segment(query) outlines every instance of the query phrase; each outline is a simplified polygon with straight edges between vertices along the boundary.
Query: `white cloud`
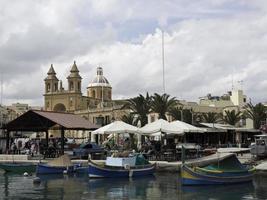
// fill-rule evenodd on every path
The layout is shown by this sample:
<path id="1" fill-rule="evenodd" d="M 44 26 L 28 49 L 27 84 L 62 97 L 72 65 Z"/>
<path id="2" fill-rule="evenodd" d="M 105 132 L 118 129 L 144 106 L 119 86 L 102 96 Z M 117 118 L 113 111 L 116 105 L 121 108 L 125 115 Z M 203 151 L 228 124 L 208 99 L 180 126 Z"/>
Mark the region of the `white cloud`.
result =
<path id="1" fill-rule="evenodd" d="M 220 95 L 231 89 L 232 73 L 236 83 L 239 79 L 244 81 L 243 87 L 248 96 L 257 101 L 265 101 L 267 85 L 264 75 L 266 71 L 267 57 L 266 51 L 267 41 L 267 5 L 266 1 L 247 1 L 207 0 L 201 1 L 195 0 L 159 1 L 131 1 L 115 0 L 105 1 L 99 0 L 91 1 L 83 0 L 73 1 L 69 0 L 59 1 L 48 0 L 40 1 L 29 0 L 23 1 L 0 1 L 0 72 L 4 74 L 5 81 L 4 88 L 4 103 L 8 104 L 15 101 L 21 101 L 42 105 L 43 80 L 51 63 L 53 63 L 60 79 L 65 79 L 74 60 L 76 60 L 83 77 L 83 90 L 95 75 L 96 67 L 100 63 L 104 68 L 104 73 L 113 86 L 114 98 L 131 97 L 147 91 L 151 93 L 162 92 L 161 28 L 165 28 L 166 91 L 172 95 L 190 100 L 195 100 L 199 97 L 211 92 Z M 29 83 L 29 74 L 32 78 Z"/>

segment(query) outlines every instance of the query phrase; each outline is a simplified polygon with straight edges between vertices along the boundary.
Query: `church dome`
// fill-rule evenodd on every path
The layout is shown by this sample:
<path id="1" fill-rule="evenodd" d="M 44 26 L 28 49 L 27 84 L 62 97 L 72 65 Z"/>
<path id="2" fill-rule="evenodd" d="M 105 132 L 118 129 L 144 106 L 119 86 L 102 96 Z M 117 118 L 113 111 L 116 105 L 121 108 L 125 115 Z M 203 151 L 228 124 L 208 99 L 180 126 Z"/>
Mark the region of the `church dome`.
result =
<path id="1" fill-rule="evenodd" d="M 103 75 L 103 71 L 102 67 L 98 67 L 97 70 L 97 74 L 88 86 L 89 87 L 98 87 L 96 86 L 105 87 L 110 87 L 111 89 L 111 86 L 108 81 Z"/>

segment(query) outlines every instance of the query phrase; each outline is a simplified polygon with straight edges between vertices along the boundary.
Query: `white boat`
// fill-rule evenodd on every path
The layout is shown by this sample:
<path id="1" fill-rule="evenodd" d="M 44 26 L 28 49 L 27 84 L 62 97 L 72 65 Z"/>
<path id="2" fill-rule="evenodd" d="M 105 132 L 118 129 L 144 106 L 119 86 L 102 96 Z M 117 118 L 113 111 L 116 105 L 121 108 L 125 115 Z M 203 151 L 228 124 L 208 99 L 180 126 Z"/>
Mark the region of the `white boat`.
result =
<path id="1" fill-rule="evenodd" d="M 267 155 L 267 135 L 255 135 L 255 143 L 251 144 L 251 154 L 256 156 L 259 157 L 266 157 Z"/>

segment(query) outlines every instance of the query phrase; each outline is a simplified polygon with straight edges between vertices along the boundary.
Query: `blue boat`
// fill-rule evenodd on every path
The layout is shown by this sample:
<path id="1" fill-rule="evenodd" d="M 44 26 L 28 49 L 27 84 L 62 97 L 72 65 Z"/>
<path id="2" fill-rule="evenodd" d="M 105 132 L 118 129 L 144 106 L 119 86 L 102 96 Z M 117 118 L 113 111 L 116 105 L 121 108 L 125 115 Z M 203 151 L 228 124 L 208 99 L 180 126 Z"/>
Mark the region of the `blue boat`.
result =
<path id="1" fill-rule="evenodd" d="M 148 161 L 139 163 L 141 159 L 139 155 L 131 158 L 114 158 L 108 157 L 109 160 L 113 161 L 115 160 L 114 164 L 110 164 L 110 162 L 106 162 L 106 165 L 102 165 L 102 166 L 91 161 L 89 161 L 89 166 L 88 173 L 90 178 L 112 178 L 133 177 L 139 177 L 152 175 L 155 171 L 155 164 L 150 164 Z M 135 160 L 135 164 L 131 163 L 131 160 Z"/>
<path id="2" fill-rule="evenodd" d="M 36 174 L 62 174 L 66 172 L 68 173 L 72 173 L 74 171 L 72 165 L 71 167 L 57 166 L 50 166 L 46 164 L 38 164 L 36 168 Z"/>
<path id="3" fill-rule="evenodd" d="M 183 163 L 181 170 L 181 177 L 182 185 L 210 185 L 242 183 L 252 181 L 253 175 L 256 168 L 249 168 L 246 166 L 241 164 L 234 153 L 224 159 L 214 164 L 209 165 L 205 167 L 196 167 L 192 168 Z"/>
<path id="4" fill-rule="evenodd" d="M 66 173 L 64 172 L 70 173 L 74 172 L 74 168 L 73 164 L 72 164 L 70 159 L 67 155 L 63 155 L 58 158 L 55 159 L 47 163 L 48 164 L 39 163 L 36 168 L 36 174 L 61 174 Z"/>

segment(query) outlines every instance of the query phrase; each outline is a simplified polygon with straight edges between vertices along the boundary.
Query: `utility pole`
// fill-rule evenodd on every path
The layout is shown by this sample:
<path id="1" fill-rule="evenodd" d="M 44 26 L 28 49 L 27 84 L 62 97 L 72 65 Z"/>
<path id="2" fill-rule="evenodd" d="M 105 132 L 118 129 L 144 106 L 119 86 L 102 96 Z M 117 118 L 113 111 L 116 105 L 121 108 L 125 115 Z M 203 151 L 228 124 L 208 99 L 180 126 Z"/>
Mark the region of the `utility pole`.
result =
<path id="1" fill-rule="evenodd" d="M 164 52 L 165 54 L 164 49 L 164 32 L 162 29 L 162 66 L 163 74 L 162 72 L 163 78 L 162 76 L 163 80 L 163 93 L 165 93 L 165 60 L 164 55 L 165 57 Z"/>

